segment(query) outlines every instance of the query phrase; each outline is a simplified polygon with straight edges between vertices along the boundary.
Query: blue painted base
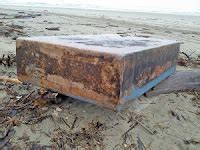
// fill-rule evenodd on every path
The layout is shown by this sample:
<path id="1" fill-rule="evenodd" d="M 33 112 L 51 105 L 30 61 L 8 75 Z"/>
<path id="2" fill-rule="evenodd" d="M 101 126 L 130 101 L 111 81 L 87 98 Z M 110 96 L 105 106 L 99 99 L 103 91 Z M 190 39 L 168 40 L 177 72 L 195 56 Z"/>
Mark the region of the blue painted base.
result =
<path id="1" fill-rule="evenodd" d="M 120 103 L 117 107 L 118 112 L 119 111 L 123 108 L 122 106 L 128 101 L 136 99 L 148 91 L 152 88 L 156 86 L 157 84 L 171 75 L 176 71 L 176 66 L 173 66 L 173 67 L 169 69 L 163 73 L 158 77 L 148 83 L 144 86 L 139 88 L 137 87 L 133 87 L 130 94 L 131 95 L 125 96 L 121 99 L 121 105 Z"/>

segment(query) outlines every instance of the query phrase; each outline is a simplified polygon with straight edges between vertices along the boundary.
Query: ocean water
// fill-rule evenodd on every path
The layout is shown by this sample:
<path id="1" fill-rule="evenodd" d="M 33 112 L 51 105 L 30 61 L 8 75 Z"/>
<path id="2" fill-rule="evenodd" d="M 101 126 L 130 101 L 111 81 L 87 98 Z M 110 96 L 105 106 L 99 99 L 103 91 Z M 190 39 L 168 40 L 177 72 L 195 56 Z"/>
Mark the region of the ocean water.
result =
<path id="1" fill-rule="evenodd" d="M 184 9 L 184 7 L 183 6 L 180 10 L 180 7 L 169 7 L 164 8 L 157 5 L 154 7 L 149 6 L 136 5 L 135 8 L 133 3 L 130 3 L 134 6 L 132 7 L 126 7 L 126 5 L 119 8 L 117 4 L 116 7 L 110 7 L 107 5 L 100 5 L 94 4 L 93 0 L 85 0 L 84 2 L 80 0 L 66 0 L 68 1 L 62 0 L 16 0 L 2 0 L 4 1 L 0 1 L 0 5 L 10 5 L 23 6 L 42 7 L 48 7 L 67 8 L 75 9 L 100 10 L 120 11 L 131 12 L 144 12 L 161 13 L 170 14 L 185 15 L 200 16 L 200 1 L 196 3 L 196 5 L 199 4 L 199 6 L 194 6 L 195 4 L 195 2 L 190 6 L 186 7 L 190 9 Z M 73 1 L 77 2 L 79 3 L 74 3 Z M 173 0 L 176 1 L 180 1 L 178 0 Z M 196 1 L 197 0 L 192 0 L 195 1 Z M 162 3 L 159 4 L 162 5 Z M 190 3 L 189 1 L 188 4 Z M 111 1 L 113 0 L 109 0 Z M 125 0 L 127 1 L 129 0 Z M 157 0 L 153 0 L 155 1 Z"/>

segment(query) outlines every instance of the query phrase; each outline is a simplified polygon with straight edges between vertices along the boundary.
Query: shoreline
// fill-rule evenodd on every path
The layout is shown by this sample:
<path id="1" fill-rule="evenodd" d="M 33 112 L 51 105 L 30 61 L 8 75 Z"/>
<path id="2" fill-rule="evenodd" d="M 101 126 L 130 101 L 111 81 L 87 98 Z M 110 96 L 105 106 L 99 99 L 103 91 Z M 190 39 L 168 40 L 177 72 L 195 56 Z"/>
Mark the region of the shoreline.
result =
<path id="1" fill-rule="evenodd" d="M 47 8 L 64 9 L 68 9 L 88 11 L 103 11 L 119 13 L 135 13 L 148 14 L 165 15 L 182 16 L 183 16 L 200 17 L 200 12 L 186 12 L 178 11 L 180 12 L 168 11 L 162 11 L 146 10 L 147 11 L 139 10 L 132 10 L 126 9 L 116 10 L 116 9 L 96 7 L 97 8 L 90 7 L 92 8 L 83 8 L 76 6 L 72 7 L 65 5 L 67 6 L 54 5 L 50 5 L 46 4 L 45 6 L 35 4 L 36 5 L 26 4 L 21 4 L 23 5 L 15 4 L 1 4 L 0 2 L 0 7 L 3 6 L 21 7 L 44 8 L 44 9 Z"/>

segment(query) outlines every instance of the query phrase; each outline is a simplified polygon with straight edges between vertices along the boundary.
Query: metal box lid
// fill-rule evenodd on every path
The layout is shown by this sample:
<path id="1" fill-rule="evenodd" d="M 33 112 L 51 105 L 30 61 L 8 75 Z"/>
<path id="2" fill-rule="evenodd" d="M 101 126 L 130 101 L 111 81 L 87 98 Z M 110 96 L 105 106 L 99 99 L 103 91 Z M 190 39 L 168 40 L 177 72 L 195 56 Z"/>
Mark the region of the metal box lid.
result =
<path id="1" fill-rule="evenodd" d="M 121 37 L 120 35 L 112 34 L 103 34 L 99 35 L 79 35 L 59 36 L 51 36 L 29 37 L 22 38 L 20 39 L 31 41 L 36 41 L 46 43 L 50 43 L 52 44 L 65 46 L 77 48 L 80 50 L 85 50 L 97 52 L 102 53 L 108 53 L 120 56 L 123 56 L 131 53 L 138 52 L 146 50 L 151 50 L 151 49 L 164 46 L 178 43 L 177 41 L 171 40 L 165 40 L 152 38 L 136 37 Z"/>

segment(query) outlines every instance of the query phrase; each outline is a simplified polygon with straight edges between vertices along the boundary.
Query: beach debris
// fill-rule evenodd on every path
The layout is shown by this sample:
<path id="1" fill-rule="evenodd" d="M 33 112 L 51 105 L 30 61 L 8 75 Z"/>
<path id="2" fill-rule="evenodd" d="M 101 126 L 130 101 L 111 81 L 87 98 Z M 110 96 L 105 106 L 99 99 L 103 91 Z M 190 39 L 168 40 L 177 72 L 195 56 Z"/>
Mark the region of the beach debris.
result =
<path id="1" fill-rule="evenodd" d="M 15 62 L 15 56 L 13 55 L 7 55 L 7 57 L 4 53 L 1 58 L 0 56 L 0 65 L 3 64 L 4 66 L 8 66 L 8 67 L 12 66 Z"/>
<path id="2" fill-rule="evenodd" d="M 183 66 L 187 66 L 189 61 L 190 61 L 190 56 L 188 55 L 184 52 L 180 52 L 180 54 L 178 60 L 178 65 Z"/>
<path id="3" fill-rule="evenodd" d="M 21 14 L 14 15 L 14 18 L 17 19 L 21 19 L 24 18 L 22 19 L 27 18 L 32 18 L 34 16 L 29 14 L 21 15 L 23 14 Z"/>
<path id="4" fill-rule="evenodd" d="M 96 24 L 87 23 L 83 23 L 81 24 L 80 23 L 76 24 L 79 25 L 92 26 Z"/>
<path id="5" fill-rule="evenodd" d="M 138 150 L 145 150 L 145 148 L 144 144 L 141 139 L 139 135 L 139 134 L 138 132 L 137 139 Z"/>
<path id="6" fill-rule="evenodd" d="M 181 58 L 179 59 L 178 60 L 178 65 L 183 66 L 187 66 L 188 62 L 188 60 Z"/>
<path id="7" fill-rule="evenodd" d="M 59 118 L 59 112 L 55 110 L 51 113 L 53 119 L 55 120 L 53 121 L 57 121 Z"/>
<path id="8" fill-rule="evenodd" d="M 179 116 L 176 112 L 172 111 L 170 111 L 171 115 L 177 118 L 177 120 L 181 121 L 180 120 L 180 117 Z"/>
<path id="9" fill-rule="evenodd" d="M 22 82 L 15 78 L 11 78 L 7 76 L 0 76 L 0 82 L 4 83 L 5 85 L 5 83 L 18 84 L 22 84 Z"/>
<path id="10" fill-rule="evenodd" d="M 39 123 L 48 118 L 52 118 L 51 117 L 50 113 L 49 115 L 42 115 L 40 113 L 38 117 L 34 117 L 29 120 L 25 121 L 24 120 L 24 124 L 28 124 L 31 125 Z"/>
<path id="11" fill-rule="evenodd" d="M 53 22 L 49 21 L 48 20 L 48 24 L 55 24 Z"/>
<path id="12" fill-rule="evenodd" d="M 0 13 L 0 15 L 1 15 L 5 16 L 9 14 L 4 13 Z"/>
<path id="13" fill-rule="evenodd" d="M 33 107 L 36 108 L 43 108 L 47 105 L 48 101 L 43 99 L 36 99 L 38 100 L 33 100 Z"/>
<path id="14" fill-rule="evenodd" d="M 192 98 L 193 105 L 199 107 L 200 109 L 200 92 L 195 92 L 191 93 L 195 96 Z M 200 112 L 198 113 L 196 114 L 200 114 Z"/>
<path id="15" fill-rule="evenodd" d="M 102 149 L 104 146 L 103 142 L 103 138 L 104 136 L 102 132 L 106 129 L 105 124 L 98 121 L 91 121 L 84 126 L 86 127 L 82 127 L 80 130 L 72 132 L 72 130 L 70 131 L 65 130 L 61 129 L 54 130 L 54 131 L 51 136 L 51 141 L 57 145 L 57 148 L 61 148 L 63 149 L 68 147 L 71 148 L 76 148 L 81 146 L 82 148 L 87 149 Z"/>
<path id="16" fill-rule="evenodd" d="M 152 135 L 156 134 L 158 132 L 155 130 L 153 131 L 147 127 L 137 120 L 135 121 L 141 126 Z"/>
<path id="17" fill-rule="evenodd" d="M 19 14 L 24 14 L 26 12 L 22 11 L 18 11 Z"/>
<path id="18" fill-rule="evenodd" d="M 117 110 L 124 107 L 118 107 L 120 101 L 124 101 L 124 105 L 129 100 L 135 99 L 142 95 L 160 81 L 160 77 L 163 80 L 175 72 L 176 60 L 179 50 L 179 43 L 173 41 L 169 41 L 158 39 L 147 39 L 135 37 L 123 37 L 116 35 L 69 35 L 71 36 L 33 37 L 23 38 L 17 39 L 17 56 L 18 77 L 26 82 L 28 77 L 30 83 L 37 86 L 41 86 L 67 95 L 72 95 L 81 100 L 85 100 L 89 102 L 95 102 L 95 104 Z M 142 88 L 146 90 L 140 90 L 136 97 L 132 97 L 129 91 L 135 92 L 134 90 Z M 53 59 L 51 55 L 56 56 L 62 59 L 61 61 L 67 63 L 60 64 L 58 59 Z M 42 76 L 36 82 L 33 78 L 32 74 L 37 74 L 37 76 Z M 154 79 L 159 81 L 151 85 L 151 87 L 147 86 Z M 48 49 L 40 50 L 41 46 L 48 46 Z M 25 53 L 23 49 L 28 47 L 29 53 Z M 171 48 L 167 47 L 167 42 L 171 43 Z M 152 52 L 151 45 L 155 45 L 155 49 Z M 56 53 L 55 48 L 55 44 L 57 50 L 59 49 L 60 53 Z M 101 49 L 108 53 L 101 54 Z M 90 53 L 89 51 L 95 51 L 95 55 Z M 39 70 L 44 70 L 44 74 L 41 74 Z M 124 54 L 122 56 L 122 50 L 126 49 Z M 146 57 L 153 52 L 152 57 Z M 43 55 L 44 53 L 48 55 L 44 59 Z M 54 80 L 60 81 L 56 83 L 52 83 Z M 135 52 L 134 47 L 138 49 L 137 53 Z M 38 57 L 35 57 L 29 54 L 38 55 Z M 58 41 L 58 43 L 53 43 L 50 41 Z M 163 53 L 159 52 L 165 47 Z M 129 59 L 123 59 L 126 57 L 132 57 Z M 123 64 L 124 68 L 118 67 Z M 123 72 L 123 79 L 121 76 L 121 72 Z M 66 49 L 69 53 L 64 53 Z M 117 60 L 118 56 L 120 56 L 120 60 Z M 138 65 L 133 65 L 136 61 Z M 31 67 L 31 71 L 26 70 Z M 72 45 L 70 49 L 68 45 Z M 111 52 L 111 56 L 107 54 Z M 164 75 L 166 71 L 167 76 Z M 134 66 L 131 68 L 128 66 Z M 67 84 L 61 84 L 63 83 L 69 83 Z"/>
<path id="19" fill-rule="evenodd" d="M 160 83 L 151 90 L 146 93 L 145 95 L 148 97 L 156 96 L 161 94 L 165 94 L 177 92 L 189 92 L 200 91 L 200 70 L 198 69 L 194 69 L 196 70 L 180 71 L 176 72 L 176 73 L 168 78 L 162 82 Z"/>
<path id="20" fill-rule="evenodd" d="M 55 146 L 51 145 L 42 145 L 35 143 L 33 143 L 30 148 L 32 150 L 44 150 L 49 149 L 54 150 L 57 148 Z"/>
<path id="21" fill-rule="evenodd" d="M 2 108 L 0 110 L 1 113 L 0 118 L 1 122 L 6 122 L 7 125 L 13 126 L 17 126 L 21 124 L 21 123 L 26 124 L 31 124 L 29 125 L 35 124 L 51 116 L 48 112 L 47 114 L 48 108 L 46 110 L 46 106 L 47 108 L 49 104 L 49 101 L 48 100 L 43 98 L 43 96 L 38 94 L 37 90 L 33 89 L 33 90 L 28 93 L 29 94 L 23 95 L 23 96 L 17 93 L 16 92 L 16 96 L 13 97 L 13 99 L 7 102 L 5 102 L 1 104 Z M 18 96 L 19 98 L 15 97 Z M 7 116 L 6 118 L 4 117 Z"/>
<path id="22" fill-rule="evenodd" d="M 74 129 L 75 125 L 75 124 L 77 121 L 78 117 L 76 115 L 75 118 L 72 124 L 71 129 L 72 131 Z"/>
<path id="23" fill-rule="evenodd" d="M 139 113 L 132 112 L 130 115 L 130 117 L 128 123 L 130 122 L 134 122 L 134 124 L 132 124 L 132 126 L 122 135 L 124 136 L 129 132 L 137 125 L 139 124 L 141 126 L 152 135 L 153 135 L 157 133 L 157 131 L 153 130 L 155 131 L 153 131 L 144 125 L 143 126 L 142 121 L 144 117 L 145 116 Z"/>
<path id="24" fill-rule="evenodd" d="M 8 37 L 12 34 L 10 33 L 8 33 L 10 32 L 4 29 L 2 29 L 0 28 L 1 29 L 0 32 L 0 36 L 3 36 Z"/>
<path id="25" fill-rule="evenodd" d="M 32 18 L 38 17 L 43 15 L 40 13 L 35 13 L 30 15 L 32 15 Z"/>
<path id="26" fill-rule="evenodd" d="M 19 126 L 22 122 L 20 119 L 15 116 L 13 117 L 7 117 L 7 119 L 6 123 L 10 126 Z"/>
<path id="27" fill-rule="evenodd" d="M 54 31 L 59 31 L 60 29 L 60 27 L 48 27 L 44 29 Z"/>
<path id="28" fill-rule="evenodd" d="M 14 24 L 14 23 L 10 24 L 6 24 L 6 26 L 14 29 L 24 29 L 24 26 Z M 17 30 L 20 32 L 23 32 L 21 31 Z"/>
<path id="29" fill-rule="evenodd" d="M 46 90 L 41 96 L 45 99 L 46 99 L 52 103 L 55 104 L 60 104 L 61 103 L 63 98 L 65 98 L 67 97 L 63 95 L 56 92 L 54 92 L 50 90 Z"/>
<path id="30" fill-rule="evenodd" d="M 117 32 L 116 34 L 121 35 L 119 36 L 124 37 L 131 36 L 127 33 L 129 32 Z"/>
<path id="31" fill-rule="evenodd" d="M 0 19 L 22 19 L 33 18 L 43 15 L 40 13 L 34 13 L 30 14 L 32 13 L 28 13 L 22 12 L 24 13 L 20 12 L 19 14 L 19 12 L 16 14 L 6 14 L 2 15 L 4 14 L 0 15 Z"/>
<path id="32" fill-rule="evenodd" d="M 152 36 L 147 35 L 135 34 L 135 36 L 139 37 L 150 38 Z"/>
<path id="33" fill-rule="evenodd" d="M 61 117 L 61 119 L 70 130 L 71 128 L 67 121 L 66 120 L 68 119 Z"/>
<path id="34" fill-rule="evenodd" d="M 196 58 L 198 59 L 191 59 L 191 66 L 196 68 L 200 68 L 200 57 Z"/>
<path id="35" fill-rule="evenodd" d="M 119 144 L 115 146 L 115 148 L 119 147 L 119 149 L 136 149 L 136 143 L 135 145 L 134 140 L 130 140 L 132 139 L 131 133 L 128 133 L 138 125 L 142 126 L 142 127 L 152 135 L 156 134 L 157 132 L 158 131 L 153 131 L 141 123 L 141 122 L 144 118 L 144 115 L 140 113 L 132 112 L 129 114 L 129 119 L 127 123 L 132 123 L 132 124 L 128 130 L 123 134 L 122 134 L 121 138 L 123 138 L 123 142 L 124 141 L 122 145 L 119 145 Z M 138 141 L 138 148 L 142 149 L 143 148 L 142 143 L 140 140 L 140 136 L 139 138 L 137 137 L 138 138 L 137 143 Z M 129 139 L 129 143 L 128 141 Z"/>
<path id="36" fill-rule="evenodd" d="M 132 149 L 136 149 L 136 145 L 134 140 L 132 134 L 127 134 L 127 135 L 123 137 L 123 141 L 121 145 L 119 144 L 116 145 L 114 149 L 115 150 L 122 149 L 127 150 Z"/>
<path id="37" fill-rule="evenodd" d="M 32 90 L 32 91 L 21 99 L 20 102 L 23 103 L 27 102 L 27 100 L 35 91 L 36 90 Z M 18 102 L 19 104 L 19 101 Z"/>
<path id="38" fill-rule="evenodd" d="M 178 64 L 179 66 L 192 67 L 199 67 L 200 69 L 200 57 L 197 56 L 197 58 L 192 57 L 192 54 L 196 51 L 191 52 L 193 53 L 188 54 L 182 51 L 182 53 L 181 51 L 178 59 Z"/>
<path id="39" fill-rule="evenodd" d="M 186 118 L 181 114 L 176 111 L 172 110 L 168 112 L 174 117 L 176 117 L 177 120 L 181 121 L 182 119 L 186 120 Z"/>
<path id="40" fill-rule="evenodd" d="M 108 24 L 107 27 L 120 27 L 118 25 L 112 24 Z"/>
<path id="41" fill-rule="evenodd" d="M 0 132 L 3 136 L 0 137 L 0 149 L 2 149 L 9 143 L 11 138 L 12 138 L 15 133 L 15 130 L 14 129 L 10 127 L 11 128 L 9 128 L 4 131 L 3 130 L 3 134 L 1 130 Z"/>
<path id="42" fill-rule="evenodd" d="M 131 125 L 131 127 L 121 136 L 125 138 L 126 138 L 129 132 L 134 128 L 135 128 L 138 123 L 136 122 L 135 124 Z"/>
<path id="43" fill-rule="evenodd" d="M 56 111 L 58 112 L 62 112 L 62 109 L 60 107 L 56 107 Z"/>
<path id="44" fill-rule="evenodd" d="M 5 21 L 1 23 L 0 24 L 0 35 L 3 36 L 7 37 L 11 37 L 11 39 L 15 40 L 20 36 L 28 36 L 24 30 L 25 26 L 20 23 L 25 23 L 22 21 L 18 21 L 18 23 L 15 22 L 17 21 L 7 21 L 7 20 L 14 19 L 20 19 L 33 18 L 43 15 L 40 13 L 25 13 L 19 12 L 21 13 L 14 14 L 0 15 L 0 20 L 6 19 L 6 21 Z"/>
<path id="45" fill-rule="evenodd" d="M 121 137 L 126 139 L 127 136 L 130 131 L 136 127 L 137 124 L 138 126 L 138 122 L 136 121 L 142 121 L 144 117 L 141 113 L 138 113 L 132 112 L 130 113 L 129 114 L 129 121 L 128 119 L 127 123 L 132 123 L 132 124 L 128 130 L 123 134 L 122 135 Z"/>
<path id="46" fill-rule="evenodd" d="M 189 55 L 182 51 L 181 53 L 185 55 L 189 61 L 190 59 L 191 61 L 191 57 L 190 57 L 194 52 Z"/>
<path id="47" fill-rule="evenodd" d="M 16 98 L 18 101 L 22 98 L 21 94 L 20 96 L 16 96 Z"/>
<path id="48" fill-rule="evenodd" d="M 15 23 L 10 24 L 6 23 L 8 24 L 5 24 L 1 26 L 0 27 L 0 35 L 7 37 L 11 37 L 13 38 L 11 39 L 16 38 L 19 36 L 25 36 L 26 34 L 24 31 L 24 26 L 13 24 Z"/>
<path id="49" fill-rule="evenodd" d="M 183 140 L 186 145 L 193 144 L 193 145 L 200 144 L 200 138 L 192 138 L 188 140 Z"/>

